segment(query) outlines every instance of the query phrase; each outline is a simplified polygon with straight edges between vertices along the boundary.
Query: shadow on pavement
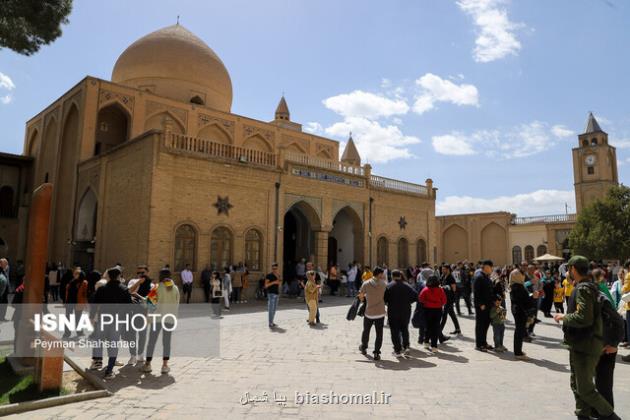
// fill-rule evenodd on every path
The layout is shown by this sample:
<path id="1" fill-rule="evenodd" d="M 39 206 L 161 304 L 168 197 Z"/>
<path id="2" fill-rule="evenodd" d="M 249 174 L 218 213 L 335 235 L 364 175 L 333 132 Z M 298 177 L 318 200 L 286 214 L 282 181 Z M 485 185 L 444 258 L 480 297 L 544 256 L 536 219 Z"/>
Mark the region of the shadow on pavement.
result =
<path id="1" fill-rule="evenodd" d="M 175 383 L 175 378 L 168 374 L 160 374 L 161 360 L 156 360 L 155 366 L 153 366 L 154 371 L 150 373 L 146 373 L 141 370 L 141 365 L 127 365 L 117 370 L 115 379 L 104 381 L 108 389 L 112 392 L 116 392 L 126 387 L 134 386 L 143 389 L 163 389 Z"/>
<path id="2" fill-rule="evenodd" d="M 409 357 L 405 358 L 400 358 L 396 360 L 383 360 L 375 361 L 370 357 L 369 357 L 374 363 L 376 367 L 381 369 L 398 371 L 414 369 L 419 368 L 427 368 L 436 367 L 437 365 L 433 363 L 423 360 L 416 358 Z"/>

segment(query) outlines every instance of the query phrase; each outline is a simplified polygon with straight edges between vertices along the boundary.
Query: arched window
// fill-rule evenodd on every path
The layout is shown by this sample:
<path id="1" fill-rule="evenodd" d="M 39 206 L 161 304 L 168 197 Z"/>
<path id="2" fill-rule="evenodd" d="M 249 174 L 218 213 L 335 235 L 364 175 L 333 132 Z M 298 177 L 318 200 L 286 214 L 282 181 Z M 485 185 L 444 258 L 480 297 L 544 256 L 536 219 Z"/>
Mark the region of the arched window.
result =
<path id="1" fill-rule="evenodd" d="M 77 215 L 75 226 L 75 232 L 74 239 L 78 241 L 93 241 L 96 235 L 98 203 L 97 198 L 92 189 L 88 189 L 81 198 Z"/>
<path id="2" fill-rule="evenodd" d="M 3 186 L 0 190 L 0 217 L 11 218 L 9 217 L 14 217 L 14 191 L 12 187 L 8 186 Z"/>
<path id="3" fill-rule="evenodd" d="M 417 242 L 417 246 L 416 253 L 417 254 L 416 263 L 419 265 L 423 263 L 427 262 L 427 256 L 426 243 L 423 239 L 419 239 Z"/>
<path id="4" fill-rule="evenodd" d="M 389 246 L 387 238 L 383 237 L 380 237 L 377 242 L 377 259 L 376 264 L 381 265 L 385 264 L 389 265 L 388 248 Z"/>
<path id="5" fill-rule="evenodd" d="M 596 146 L 598 143 L 597 138 L 592 138 L 591 143 L 592 146 Z"/>
<path id="6" fill-rule="evenodd" d="M 222 269 L 232 263 L 232 245 L 233 241 L 232 234 L 226 227 L 218 227 L 212 232 L 211 239 L 211 255 L 210 262 L 213 267 L 218 270 Z"/>
<path id="7" fill-rule="evenodd" d="M 408 247 L 408 241 L 404 238 L 400 238 L 398 242 L 398 268 L 402 270 L 407 268 L 409 265 L 409 261 L 408 254 L 409 256 Z"/>
<path id="8" fill-rule="evenodd" d="M 547 247 L 544 245 L 540 245 L 537 247 L 536 256 L 539 257 L 545 255 L 547 252 Z"/>
<path id="9" fill-rule="evenodd" d="M 582 141 L 584 147 L 588 146 L 589 144 L 587 139 L 584 139 L 583 142 Z"/>
<path id="10" fill-rule="evenodd" d="M 514 246 L 512 250 L 512 260 L 514 265 L 518 265 L 523 261 L 522 250 L 520 246 Z"/>
<path id="11" fill-rule="evenodd" d="M 196 260 L 196 231 L 191 225 L 185 224 L 178 227 L 175 234 L 174 253 L 175 271 L 182 271 L 188 263 L 193 271 L 195 270 Z"/>
<path id="12" fill-rule="evenodd" d="M 533 246 L 529 245 L 525 247 L 524 252 L 524 257 L 527 262 L 532 262 L 534 258 L 534 250 Z"/>
<path id="13" fill-rule="evenodd" d="M 99 110 L 97 118 L 96 137 L 94 155 L 96 156 L 109 150 L 125 142 L 128 138 L 129 124 L 129 120 L 126 112 L 119 104 L 111 104 Z"/>
<path id="14" fill-rule="evenodd" d="M 190 101 L 191 103 L 200 105 L 204 105 L 204 101 L 203 100 L 200 96 L 196 95 L 190 99 Z"/>
<path id="15" fill-rule="evenodd" d="M 245 238 L 245 262 L 249 270 L 255 271 L 259 271 L 261 269 L 262 245 L 262 235 L 255 229 L 251 229 L 246 232 Z"/>

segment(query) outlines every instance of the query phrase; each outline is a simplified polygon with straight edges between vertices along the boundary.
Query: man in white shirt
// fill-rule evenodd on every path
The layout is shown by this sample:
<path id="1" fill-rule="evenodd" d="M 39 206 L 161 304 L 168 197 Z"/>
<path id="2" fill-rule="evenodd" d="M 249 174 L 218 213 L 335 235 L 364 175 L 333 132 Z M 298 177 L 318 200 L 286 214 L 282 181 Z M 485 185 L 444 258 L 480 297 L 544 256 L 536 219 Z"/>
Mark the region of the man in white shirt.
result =
<path id="1" fill-rule="evenodd" d="M 186 304 L 190 303 L 190 298 L 192 293 L 193 275 L 189 264 L 186 264 L 185 269 L 181 271 L 180 275 L 182 283 L 183 292 L 186 299 Z"/>
<path id="2" fill-rule="evenodd" d="M 355 281 L 358 271 L 356 263 L 353 262 L 350 266 L 347 276 L 347 297 L 353 297 L 355 296 L 357 291 Z"/>

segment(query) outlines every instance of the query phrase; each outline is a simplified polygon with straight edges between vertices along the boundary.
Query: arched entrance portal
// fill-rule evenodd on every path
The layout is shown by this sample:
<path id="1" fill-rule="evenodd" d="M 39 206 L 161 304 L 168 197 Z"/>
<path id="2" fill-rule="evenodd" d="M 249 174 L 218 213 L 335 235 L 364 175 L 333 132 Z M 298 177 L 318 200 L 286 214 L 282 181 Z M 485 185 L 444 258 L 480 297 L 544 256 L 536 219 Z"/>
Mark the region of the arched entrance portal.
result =
<path id="1" fill-rule="evenodd" d="M 351 262 L 356 261 L 363 264 L 363 226 L 360 218 L 352 208 L 348 207 L 343 207 L 337 214 L 333 220 L 333 228 L 329 236 L 328 261 L 328 265 L 335 264 L 341 269 L 346 269 Z"/>
<path id="2" fill-rule="evenodd" d="M 284 275 L 286 279 L 292 276 L 296 263 L 302 259 L 309 261 L 313 261 L 317 252 L 316 243 L 316 236 L 315 232 L 320 228 L 319 218 L 316 212 L 310 205 L 302 201 L 291 206 L 284 216 L 283 231 L 283 259 Z"/>

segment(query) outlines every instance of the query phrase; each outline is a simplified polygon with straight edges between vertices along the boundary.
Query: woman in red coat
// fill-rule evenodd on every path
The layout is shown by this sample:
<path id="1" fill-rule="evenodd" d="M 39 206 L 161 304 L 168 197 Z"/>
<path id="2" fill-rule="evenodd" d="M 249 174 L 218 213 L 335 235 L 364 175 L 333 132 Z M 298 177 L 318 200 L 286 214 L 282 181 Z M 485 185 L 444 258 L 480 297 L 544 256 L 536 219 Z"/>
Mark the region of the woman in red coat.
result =
<path id="1" fill-rule="evenodd" d="M 440 322 L 443 308 L 447 301 L 446 295 L 444 291 L 440 286 L 438 276 L 430 276 L 427 282 L 427 286 L 419 293 L 419 300 L 423 307 L 427 328 L 427 332 L 431 347 L 429 350 L 429 344 L 425 342 L 425 348 L 434 353 L 438 351 L 437 347 L 440 330 Z"/>

